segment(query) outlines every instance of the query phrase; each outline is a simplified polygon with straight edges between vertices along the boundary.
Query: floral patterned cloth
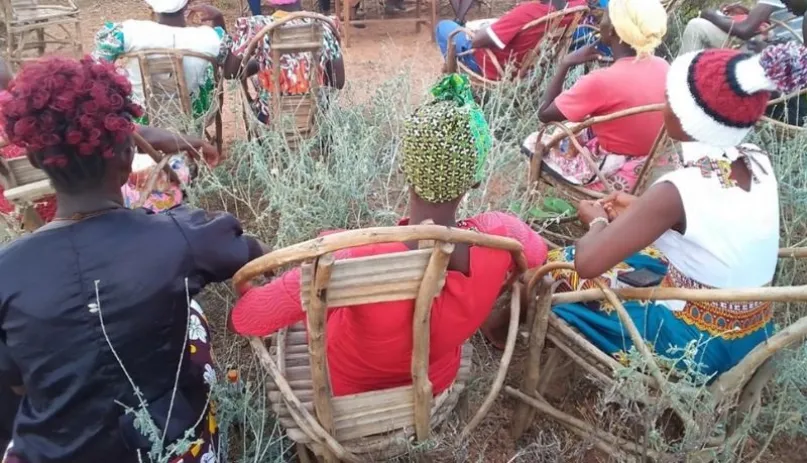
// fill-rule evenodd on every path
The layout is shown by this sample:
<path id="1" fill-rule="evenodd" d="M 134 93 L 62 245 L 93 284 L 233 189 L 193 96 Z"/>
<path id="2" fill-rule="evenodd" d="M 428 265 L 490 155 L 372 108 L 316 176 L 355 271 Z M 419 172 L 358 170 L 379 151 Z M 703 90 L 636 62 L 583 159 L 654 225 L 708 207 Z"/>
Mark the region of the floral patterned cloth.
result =
<path id="1" fill-rule="evenodd" d="M 636 183 L 647 157 L 624 156 L 609 152 L 602 148 L 592 130 L 589 128 L 580 133 L 577 139 L 581 145 L 588 149 L 600 170 L 616 191 L 629 191 Z M 602 191 L 606 188 L 598 179 L 596 172 L 592 171 L 585 159 L 577 154 L 575 146 L 567 139 L 565 139 L 554 148 L 549 150 L 543 159 L 542 168 L 572 184 L 583 185 L 587 188 L 596 191 Z M 524 141 L 524 149 L 532 155 L 539 133 L 535 132 Z M 544 135 L 542 141 L 547 143 L 555 133 L 548 130 Z"/>
<path id="2" fill-rule="evenodd" d="M 125 21 L 120 23 L 107 22 L 96 34 L 94 57 L 108 61 L 114 61 L 127 52 L 151 48 L 171 48 L 186 49 L 205 54 L 213 53 L 211 58 L 217 58 L 216 52 L 220 49 L 220 43 L 226 33 L 220 27 L 212 28 L 206 26 L 177 28 L 148 21 Z M 190 93 L 193 117 L 200 118 L 206 115 L 212 105 L 215 87 L 214 69 L 211 65 L 198 58 L 186 58 L 183 64 Z M 133 85 L 133 98 L 136 103 L 143 105 L 142 79 L 137 61 L 128 65 L 126 70 Z M 145 115 L 135 122 L 148 126 L 148 120 Z"/>
<path id="3" fill-rule="evenodd" d="M 280 71 L 280 93 L 288 95 L 304 94 L 310 90 L 310 78 L 313 66 L 318 66 L 319 84 L 324 83 L 325 64 L 341 57 L 342 53 L 336 31 L 326 25 L 324 29 L 322 54 L 318 63 L 312 63 L 313 55 L 309 53 L 285 54 L 281 56 Z M 278 11 L 270 16 L 256 16 L 237 18 L 232 36 L 225 36 L 222 41 L 220 59 L 223 60 L 230 53 L 239 56 L 243 56 L 251 40 L 260 30 L 276 21 L 280 20 L 290 13 Z M 257 47 L 253 55 L 261 67 L 252 82 L 259 93 L 254 103 L 255 112 L 261 120 L 268 123 L 271 112 L 271 93 L 273 89 L 271 46 L 268 33 L 261 46 Z M 289 25 L 310 24 L 313 20 L 308 17 L 288 21 Z"/>
<path id="4" fill-rule="evenodd" d="M 123 185 L 122 189 L 124 204 L 127 208 L 143 207 L 157 213 L 175 207 L 182 203 L 184 196 L 181 187 L 170 183 L 168 176 L 165 172 L 161 171 L 153 189 L 142 205 L 139 204 L 143 185 L 137 183 L 142 180 L 143 176 L 131 175 L 127 183 Z M 185 155 L 178 154 L 171 157 L 168 164 L 177 174 L 182 184 L 187 184 L 190 180 L 190 169 Z"/>
<path id="5" fill-rule="evenodd" d="M 187 354 L 191 365 L 191 369 L 205 386 L 209 390 L 218 380 L 214 365 L 208 321 L 200 306 L 196 301 L 192 300 L 190 306 L 190 312 L 188 322 Z M 215 403 L 210 402 L 198 430 L 199 434 L 196 441 L 187 452 L 170 460 L 170 463 L 218 463 L 219 459 L 217 452 L 219 438 Z M 26 459 L 14 454 L 14 446 L 12 441 L 6 451 L 2 463 L 29 463 Z M 147 455 L 142 455 L 141 461 L 148 461 Z"/>

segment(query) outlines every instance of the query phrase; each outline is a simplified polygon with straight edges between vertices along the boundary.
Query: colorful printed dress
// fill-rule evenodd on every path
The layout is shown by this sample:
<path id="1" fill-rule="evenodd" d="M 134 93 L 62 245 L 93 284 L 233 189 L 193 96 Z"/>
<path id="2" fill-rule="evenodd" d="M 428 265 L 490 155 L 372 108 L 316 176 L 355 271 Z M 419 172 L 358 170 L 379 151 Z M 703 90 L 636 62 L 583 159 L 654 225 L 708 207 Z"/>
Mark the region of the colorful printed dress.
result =
<path id="1" fill-rule="evenodd" d="M 671 182 L 681 195 L 686 215 L 687 229 L 684 235 L 672 230 L 666 232 L 649 248 L 630 257 L 597 279 L 613 288 L 624 284 L 617 280 L 618 273 L 646 269 L 663 276 L 661 287 L 704 289 L 723 289 L 761 287 L 770 283 L 774 274 L 778 249 L 778 207 L 777 184 L 769 159 L 756 148 L 744 151 L 755 178 L 750 192 L 743 191 L 725 175 L 733 155 L 722 162 L 706 158 L 690 161 L 684 167 L 660 178 L 657 182 Z M 638 330 L 658 354 L 673 360 L 680 360 L 687 346 L 695 349 L 694 360 L 700 373 L 708 376 L 719 375 L 737 364 L 755 347 L 769 338 L 774 330 L 771 302 L 694 302 L 674 301 L 627 301 L 623 303 Z M 601 350 L 620 359 L 633 344 L 613 308 L 609 303 L 563 303 L 553 307 L 554 313 L 585 336 Z M 573 271 L 553 271 L 553 278 L 561 280 L 559 292 L 597 287 L 593 280 L 580 279 Z M 575 248 L 571 247 L 549 252 L 549 262 L 574 262 Z M 686 151 L 704 152 L 715 149 L 702 144 L 684 143 Z"/>
<path id="2" fill-rule="evenodd" d="M 281 56 L 280 71 L 280 93 L 286 95 L 298 95 L 308 93 L 310 86 L 310 76 L 314 66 L 319 66 L 319 84 L 324 84 L 325 68 L 326 64 L 341 57 L 342 53 L 336 31 L 326 25 L 324 29 L 322 54 L 318 63 L 312 63 L 313 55 L 309 53 L 285 54 Z M 231 53 L 237 56 L 243 56 L 252 38 L 265 27 L 284 18 L 290 13 L 277 10 L 272 16 L 256 16 L 237 18 L 232 36 L 225 36 L 221 45 L 220 59 Z M 272 111 L 271 96 L 273 88 L 271 46 L 268 33 L 261 46 L 257 47 L 253 55 L 261 67 L 253 82 L 258 94 L 253 104 L 258 119 L 267 124 Z M 290 25 L 308 24 L 315 20 L 308 18 L 300 18 L 285 23 Z M 330 18 L 335 22 L 336 18 Z"/>

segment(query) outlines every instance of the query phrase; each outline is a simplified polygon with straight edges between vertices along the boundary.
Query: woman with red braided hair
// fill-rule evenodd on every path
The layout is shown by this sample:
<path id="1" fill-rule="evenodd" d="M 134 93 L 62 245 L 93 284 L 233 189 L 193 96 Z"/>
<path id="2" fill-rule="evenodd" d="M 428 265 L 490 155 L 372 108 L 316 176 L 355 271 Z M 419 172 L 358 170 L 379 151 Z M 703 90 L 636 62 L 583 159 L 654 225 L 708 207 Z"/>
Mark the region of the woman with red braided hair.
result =
<path id="1" fill-rule="evenodd" d="M 121 187 L 130 175 L 133 156 L 133 118 L 140 114 L 140 108 L 131 102 L 131 83 L 111 65 L 86 58 L 80 61 L 49 57 L 26 66 L 9 86 L 10 100 L 0 108 L 0 121 L 11 142 L 26 149 L 29 160 L 48 175 L 57 194 L 57 208 L 54 221 L 0 249 L 0 378 L 12 386 L 21 386 L 25 394 L 16 416 L 12 441 L 5 457 L 5 463 L 133 463 L 138 461 L 217 462 L 217 427 L 209 401 L 209 386 L 217 379 L 211 356 L 206 319 L 193 298 L 208 283 L 226 280 L 245 263 L 261 254 L 261 246 L 255 239 L 245 236 L 238 221 L 229 214 L 213 214 L 183 206 L 158 214 L 124 208 Z M 182 437 L 192 440 L 191 448 L 177 449 L 170 445 Z M 152 420 L 143 421 L 142 416 L 125 411 L 145 409 Z M 149 453 L 153 446 L 165 450 L 159 459 Z M 162 436 L 162 446 L 144 436 Z"/>
<path id="2" fill-rule="evenodd" d="M 764 113 L 772 90 L 787 94 L 807 84 L 807 48 L 792 43 L 765 48 L 759 56 L 728 49 L 716 49 L 682 55 L 672 63 L 666 82 L 665 127 L 672 138 L 681 141 L 684 166 L 659 178 L 640 198 L 618 192 L 601 201 L 582 201 L 579 206 L 579 217 L 590 229 L 573 247 L 550 252 L 549 261 L 574 261 L 575 271 L 555 272 L 563 290 L 596 287 L 592 279 L 615 286 L 649 286 L 728 289 L 761 287 L 770 284 L 775 274 L 779 244 L 779 216 L 778 183 L 768 154 L 743 140 Z M 659 354 L 677 361 L 688 351 L 694 364 L 677 363 L 712 378 L 741 361 L 755 346 L 765 341 L 773 331 L 773 308 L 769 302 L 690 302 L 673 300 L 669 301 L 627 301 L 625 307 L 643 336 Z M 554 312 L 607 353 L 619 357 L 633 345 L 615 311 L 606 304 L 567 303 L 553 307 Z"/>

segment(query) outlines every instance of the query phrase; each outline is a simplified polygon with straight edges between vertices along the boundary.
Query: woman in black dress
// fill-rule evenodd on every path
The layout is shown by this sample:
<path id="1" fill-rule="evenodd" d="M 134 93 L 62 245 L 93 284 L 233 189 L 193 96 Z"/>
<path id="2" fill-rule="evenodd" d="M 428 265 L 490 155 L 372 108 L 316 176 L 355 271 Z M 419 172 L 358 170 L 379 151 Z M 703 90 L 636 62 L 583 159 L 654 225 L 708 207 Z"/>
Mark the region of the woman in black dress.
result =
<path id="1" fill-rule="evenodd" d="M 11 98 L 0 107 L 0 120 L 11 142 L 26 148 L 30 162 L 48 175 L 58 195 L 54 222 L 0 249 L 0 377 L 26 392 L 17 413 L 12 442 L 4 461 L 11 463 L 126 463 L 147 460 L 151 443 L 137 430 L 124 407 L 140 408 L 143 400 L 166 447 L 191 429 L 197 442 L 186 453 L 173 455 L 169 461 L 216 463 L 216 423 L 208 399 L 209 384 L 215 381 L 206 320 L 194 298 L 206 284 L 226 280 L 245 263 L 261 254 L 260 242 L 244 235 L 238 221 L 229 214 L 213 214 L 183 206 L 158 215 L 124 208 L 120 188 L 131 172 L 133 119 L 141 109 L 130 102 L 130 84 L 111 64 L 50 58 L 26 66 L 10 85 Z"/>

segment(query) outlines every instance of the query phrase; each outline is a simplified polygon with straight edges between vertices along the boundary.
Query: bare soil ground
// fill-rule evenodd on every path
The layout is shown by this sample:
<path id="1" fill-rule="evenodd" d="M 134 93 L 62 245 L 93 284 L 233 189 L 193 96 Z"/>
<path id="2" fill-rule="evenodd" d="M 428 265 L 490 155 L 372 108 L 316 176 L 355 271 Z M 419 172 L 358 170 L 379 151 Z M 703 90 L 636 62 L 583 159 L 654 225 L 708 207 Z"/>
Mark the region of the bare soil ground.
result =
<path id="1" fill-rule="evenodd" d="M 498 400 L 484 422 L 479 426 L 468 444 L 458 447 L 450 441 L 456 436 L 449 430 L 433 451 L 411 455 L 410 461 L 511 463 L 516 462 L 556 462 L 575 461 L 588 463 L 614 461 L 611 456 L 598 453 L 550 420 L 539 417 L 525 436 L 518 442 L 513 442 L 509 434 L 509 425 L 513 408 L 525 406 L 502 395 Z M 351 46 L 344 51 L 349 86 L 344 101 L 372 98 L 373 90 L 380 82 L 405 72 L 413 79 L 412 86 L 415 94 L 422 94 L 441 72 L 442 58 L 426 27 L 416 34 L 414 24 L 372 24 L 364 29 L 351 29 Z M 77 0 L 82 12 L 82 33 L 85 53 L 92 51 L 94 34 L 107 21 L 119 21 L 129 19 L 149 19 L 149 7 L 142 0 Z M 495 373 L 500 355 L 480 339 L 475 339 L 475 379 L 470 386 L 467 405 L 460 410 L 457 423 L 449 423 L 447 427 L 459 430 L 480 404 Z M 549 395 L 563 397 L 563 408 L 579 416 L 593 418 L 590 405 L 595 401 L 596 393 L 582 375 L 577 373 L 550 387 Z M 773 451 L 761 461 L 778 462 L 807 462 L 807 443 L 803 440 L 781 440 L 773 445 Z M 224 125 L 225 139 L 230 142 L 240 136 L 239 108 L 225 103 Z M 513 360 L 506 384 L 517 387 L 521 377 L 521 364 L 525 355 L 523 346 L 519 346 Z M 212 0 L 224 12 L 230 25 L 239 14 L 239 0 Z M 507 9 L 508 5 L 498 4 L 493 7 L 495 12 Z M 472 16 L 484 15 L 485 11 L 473 11 Z"/>

